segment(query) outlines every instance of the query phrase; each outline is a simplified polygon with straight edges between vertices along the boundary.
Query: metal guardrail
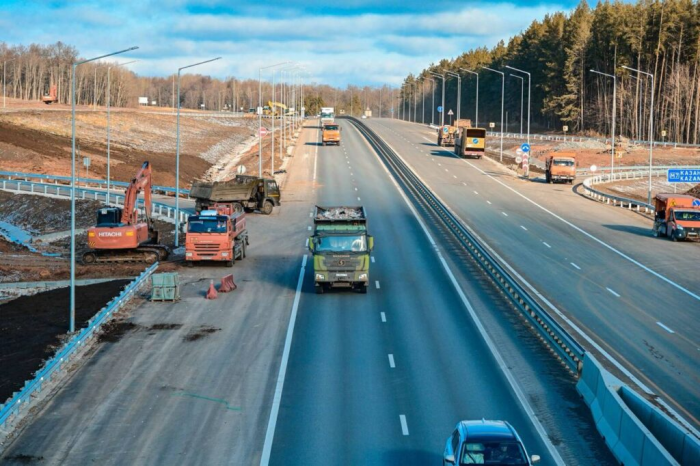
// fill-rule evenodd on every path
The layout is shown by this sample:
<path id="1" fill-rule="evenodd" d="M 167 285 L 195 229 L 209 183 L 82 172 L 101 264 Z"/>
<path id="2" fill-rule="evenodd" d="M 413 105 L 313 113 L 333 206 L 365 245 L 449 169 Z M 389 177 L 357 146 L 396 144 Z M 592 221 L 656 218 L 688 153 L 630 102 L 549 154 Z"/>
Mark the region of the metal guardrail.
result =
<path id="1" fill-rule="evenodd" d="M 34 378 L 26 382 L 21 391 L 15 393 L 4 405 L 0 405 L 0 428 L 5 428 L 6 423 L 29 405 L 34 394 L 40 392 L 45 384 L 51 380 L 52 375 L 61 371 L 63 365 L 68 363 L 78 350 L 85 346 L 89 339 L 94 338 L 97 330 L 110 319 L 112 315 L 126 303 L 158 266 L 157 262 L 148 268 L 125 288 L 123 292 L 115 298 L 105 307 L 89 320 L 88 326 L 76 334 L 61 347 L 52 358 L 47 361 L 41 369 L 37 371 Z"/>
<path id="2" fill-rule="evenodd" d="M 27 193 L 65 197 L 70 198 L 72 188 L 69 186 L 44 183 L 28 181 L 4 179 L 0 178 L 0 189 L 20 193 Z M 175 221 L 175 208 L 169 205 L 155 201 L 152 201 L 152 214 L 170 220 Z M 85 199 L 106 200 L 106 191 L 76 187 L 76 198 Z M 124 195 L 111 193 L 110 196 L 110 205 L 123 206 L 124 199 Z M 180 222 L 184 224 L 190 212 L 186 209 L 180 208 Z M 143 203 L 143 199 L 138 199 L 137 204 L 140 212 L 144 213 Z M 21 189 L 24 187 L 28 189 Z"/>
<path id="3" fill-rule="evenodd" d="M 44 180 L 48 180 L 56 182 L 60 181 L 65 182 L 70 186 L 71 177 L 67 176 L 61 176 L 35 173 L 6 171 L 0 171 L 0 177 L 7 177 L 8 179 L 21 178 L 26 181 L 30 181 L 30 179 L 39 179 L 41 183 Z M 75 179 L 77 183 L 86 183 L 87 185 L 91 184 L 106 187 L 107 183 L 106 180 L 99 179 L 83 178 L 79 177 Z M 157 186 L 152 186 L 152 190 L 162 192 L 175 194 L 175 188 L 171 187 L 155 185 Z M 128 182 L 114 181 L 110 181 L 110 186 L 126 187 L 130 184 Z M 180 189 L 180 194 L 186 197 L 189 195 L 190 189 Z"/>
<path id="4" fill-rule="evenodd" d="M 543 308 L 540 304 L 529 295 L 524 289 L 486 249 L 456 215 L 452 213 L 387 144 L 369 128 L 356 118 L 349 118 L 380 154 L 389 168 L 415 200 L 442 220 L 443 224 L 465 248 L 509 298 L 514 305 L 539 332 L 574 374 L 580 374 L 584 350 Z"/>
<path id="5" fill-rule="evenodd" d="M 645 202 L 633 199 L 612 195 L 596 189 L 593 186 L 597 184 L 609 183 L 615 181 L 639 179 L 647 179 L 649 176 L 649 169 L 645 171 L 629 171 L 616 173 L 611 176 L 610 174 L 603 174 L 587 178 L 582 184 L 585 192 L 589 197 L 598 201 L 631 210 L 634 208 L 638 213 L 644 208 L 644 212 L 653 214 L 655 210 L 654 206 Z M 652 175 L 657 177 L 666 175 L 666 169 L 652 170 Z"/>

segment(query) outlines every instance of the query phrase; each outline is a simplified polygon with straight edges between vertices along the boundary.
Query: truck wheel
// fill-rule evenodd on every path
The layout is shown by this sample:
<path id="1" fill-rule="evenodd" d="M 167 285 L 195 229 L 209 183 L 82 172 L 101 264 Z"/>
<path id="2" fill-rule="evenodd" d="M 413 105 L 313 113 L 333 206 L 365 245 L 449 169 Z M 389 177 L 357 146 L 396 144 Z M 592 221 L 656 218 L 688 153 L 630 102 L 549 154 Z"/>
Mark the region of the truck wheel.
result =
<path id="1" fill-rule="evenodd" d="M 241 254 L 241 259 L 245 258 L 246 256 L 246 240 L 242 241 Z"/>
<path id="2" fill-rule="evenodd" d="M 324 291 L 324 287 L 321 283 L 321 285 L 315 285 L 315 290 L 316 294 L 323 294 L 325 290 Z"/>
<path id="3" fill-rule="evenodd" d="M 360 285 L 358 289 L 358 292 L 361 294 L 367 294 L 368 285 Z"/>
<path id="4" fill-rule="evenodd" d="M 326 146 L 326 142 L 324 140 L 322 143 L 322 146 Z"/>
<path id="5" fill-rule="evenodd" d="M 262 210 L 263 214 L 268 215 L 270 215 L 273 211 L 274 206 L 272 202 L 268 200 L 264 202 Z"/>
<path id="6" fill-rule="evenodd" d="M 240 213 L 244 211 L 244 206 L 240 203 L 236 202 L 238 203 L 233 203 L 233 209 L 235 213 Z"/>
<path id="7" fill-rule="evenodd" d="M 187 267 L 192 268 L 194 265 L 194 261 L 187 261 L 185 262 Z"/>
<path id="8" fill-rule="evenodd" d="M 228 261 L 225 263 L 226 267 L 233 267 L 234 263 L 234 261 L 232 260 L 230 261 Z"/>

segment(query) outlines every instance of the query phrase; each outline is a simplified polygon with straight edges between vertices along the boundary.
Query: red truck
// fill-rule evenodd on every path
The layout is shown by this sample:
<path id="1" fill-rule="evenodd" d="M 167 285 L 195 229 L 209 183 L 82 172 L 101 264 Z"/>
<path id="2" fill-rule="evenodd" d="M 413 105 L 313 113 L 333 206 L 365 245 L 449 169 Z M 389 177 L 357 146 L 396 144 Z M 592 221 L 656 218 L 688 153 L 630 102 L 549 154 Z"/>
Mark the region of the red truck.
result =
<path id="1" fill-rule="evenodd" d="M 655 198 L 655 219 L 653 227 L 653 233 L 655 237 L 666 236 L 675 241 L 693 238 L 698 239 L 700 236 L 700 200 L 691 195 L 669 194 L 657 194 Z"/>
<path id="2" fill-rule="evenodd" d="M 246 212 L 236 212 L 232 203 L 212 203 L 208 209 L 188 217 L 185 245 L 185 260 L 188 266 L 193 266 L 195 262 L 206 261 L 216 261 L 225 262 L 226 266 L 233 267 L 234 261 L 246 258 L 246 248 L 249 243 L 248 233 L 246 227 Z"/>

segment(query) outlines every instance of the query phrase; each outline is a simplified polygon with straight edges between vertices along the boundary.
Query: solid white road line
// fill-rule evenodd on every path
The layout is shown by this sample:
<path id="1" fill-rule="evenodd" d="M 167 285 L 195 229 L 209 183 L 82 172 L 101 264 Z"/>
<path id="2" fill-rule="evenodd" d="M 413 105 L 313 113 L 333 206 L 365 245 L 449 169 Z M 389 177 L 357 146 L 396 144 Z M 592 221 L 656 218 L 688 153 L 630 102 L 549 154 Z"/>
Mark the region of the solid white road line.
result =
<path id="1" fill-rule="evenodd" d="M 581 270 L 581 267 L 580 267 L 576 264 L 572 262 L 569 263 L 575 268 L 579 270 Z"/>
<path id="2" fill-rule="evenodd" d="M 543 241 L 543 243 L 546 247 L 551 248 L 551 246 L 547 243 Z"/>
<path id="3" fill-rule="evenodd" d="M 388 322 L 387 321 L 385 312 L 380 312 L 381 320 L 384 323 Z"/>
<path id="4" fill-rule="evenodd" d="M 612 294 L 617 297 L 618 297 L 622 296 L 610 288 L 608 287 L 605 288 Z"/>
<path id="5" fill-rule="evenodd" d="M 402 414 L 401 416 L 400 414 L 400 420 L 402 432 L 404 436 L 408 436 L 409 434 L 408 426 L 407 425 L 406 416 Z"/>
<path id="6" fill-rule="evenodd" d="M 379 281 L 375 281 L 376 289 L 380 289 L 380 286 Z"/>
<path id="7" fill-rule="evenodd" d="M 556 464 L 561 465 L 565 464 L 558 451 L 554 446 L 550 438 L 509 368 L 498 351 L 497 347 L 474 310 L 470 302 L 457 282 L 456 278 L 441 253 L 435 241 L 415 208 L 375 151 L 365 139 L 366 144 L 374 154 L 378 162 L 415 217 L 440 261 L 460 299 L 470 315 L 483 339 L 492 353 L 499 367 L 504 374 L 519 401 Z M 412 167 L 387 142 L 387 144 L 404 162 L 415 173 Z"/>
<path id="8" fill-rule="evenodd" d="M 395 368 L 395 363 L 393 354 L 388 354 L 388 356 L 390 368 Z"/>
<path id="9" fill-rule="evenodd" d="M 676 333 L 671 329 L 662 323 L 660 322 L 656 322 L 657 326 L 658 325 L 668 332 L 672 334 Z"/>
<path id="10" fill-rule="evenodd" d="M 308 255 L 304 255 L 303 257 L 291 313 L 286 336 L 282 357 L 274 394 L 272 406 L 260 462 L 260 466 L 267 466 L 270 461 L 271 452 L 282 396 L 283 389 L 291 346 L 301 293 L 307 260 Z"/>
<path id="11" fill-rule="evenodd" d="M 529 230 L 524 226 L 521 225 L 520 227 L 524 230 L 527 231 Z"/>

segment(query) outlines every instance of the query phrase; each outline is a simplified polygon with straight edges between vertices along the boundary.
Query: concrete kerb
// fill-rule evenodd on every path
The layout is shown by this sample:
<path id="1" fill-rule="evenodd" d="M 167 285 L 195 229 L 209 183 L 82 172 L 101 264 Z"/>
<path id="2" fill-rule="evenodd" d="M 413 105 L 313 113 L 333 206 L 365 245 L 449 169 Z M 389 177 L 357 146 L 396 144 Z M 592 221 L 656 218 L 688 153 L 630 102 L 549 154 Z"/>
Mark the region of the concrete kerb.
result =
<path id="1" fill-rule="evenodd" d="M 116 297 L 89 320 L 87 327 L 74 334 L 56 353 L 52 358 L 47 361 L 41 369 L 36 372 L 33 379 L 26 381 L 22 389 L 0 406 L 0 437 L 6 437 L 12 433 L 22 412 L 26 413 L 30 404 L 37 399 L 44 388 L 44 384 L 53 380 L 55 375 L 59 373 L 79 352 L 87 347 L 86 343 L 95 337 L 96 333 L 104 323 L 108 322 L 116 311 L 120 309 L 147 280 L 146 279 L 159 267 L 157 262 L 144 271 L 133 281 Z"/>
<path id="2" fill-rule="evenodd" d="M 700 441 L 689 432 L 602 367 L 591 353 L 585 353 L 583 363 L 582 374 L 576 386 L 577 390 L 591 410 L 596 427 L 617 460 L 623 464 L 656 465 L 700 464 Z"/>

